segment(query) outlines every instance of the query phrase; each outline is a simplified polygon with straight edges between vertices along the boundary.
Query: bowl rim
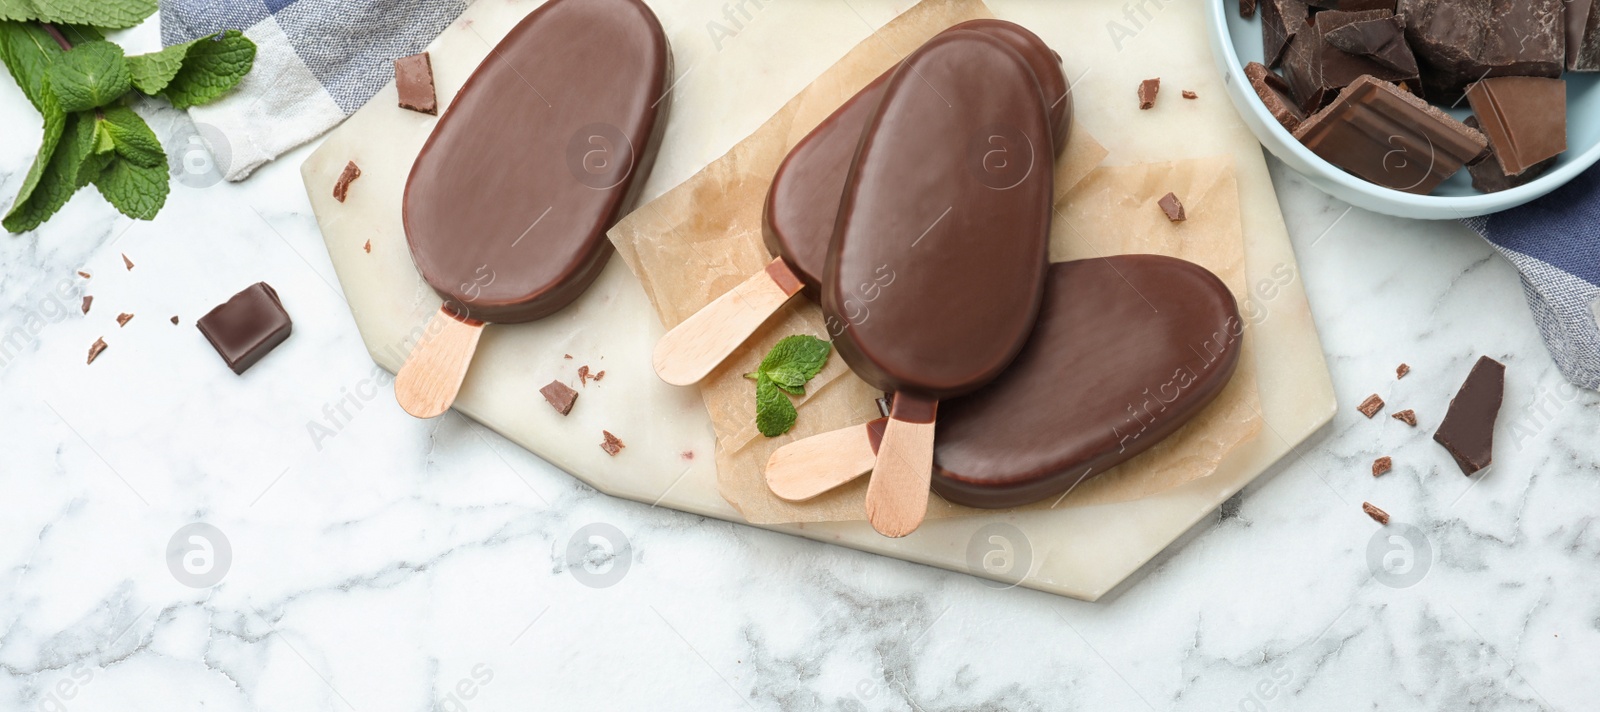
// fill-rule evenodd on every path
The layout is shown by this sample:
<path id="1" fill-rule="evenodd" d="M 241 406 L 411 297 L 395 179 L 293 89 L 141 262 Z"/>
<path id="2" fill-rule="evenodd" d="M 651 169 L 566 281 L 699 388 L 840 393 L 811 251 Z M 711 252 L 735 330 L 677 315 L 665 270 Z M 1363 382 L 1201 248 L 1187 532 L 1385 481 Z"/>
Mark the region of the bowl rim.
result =
<path id="1" fill-rule="evenodd" d="M 1243 65 L 1233 43 L 1227 15 L 1230 0 L 1209 0 L 1208 7 L 1208 24 L 1214 52 L 1225 64 L 1224 71 L 1240 84 L 1247 108 L 1235 101 L 1235 108 L 1252 112 L 1261 126 L 1280 144 L 1307 165 L 1316 167 L 1320 174 L 1314 177 L 1331 181 L 1346 189 L 1376 200 L 1406 204 L 1418 207 L 1451 209 L 1466 218 L 1515 207 L 1554 191 L 1600 161 L 1600 142 L 1575 155 L 1573 160 L 1526 184 L 1503 191 L 1465 196 L 1420 195 L 1397 190 L 1366 181 L 1345 171 L 1308 149 L 1266 110 L 1244 73 Z M 1257 127 L 1252 126 L 1262 144 L 1267 144 Z"/>

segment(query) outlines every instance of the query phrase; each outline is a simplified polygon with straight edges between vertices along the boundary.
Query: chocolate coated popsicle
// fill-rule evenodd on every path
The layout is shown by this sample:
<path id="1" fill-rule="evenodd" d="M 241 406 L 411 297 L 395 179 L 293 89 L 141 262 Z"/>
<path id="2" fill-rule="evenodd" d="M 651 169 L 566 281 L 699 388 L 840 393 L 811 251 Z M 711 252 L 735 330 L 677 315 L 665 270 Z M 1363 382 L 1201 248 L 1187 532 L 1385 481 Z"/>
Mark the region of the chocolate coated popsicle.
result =
<path id="1" fill-rule="evenodd" d="M 1006 508 L 1054 498 L 1151 448 L 1204 410 L 1230 381 L 1239 360 L 1243 326 L 1234 297 L 1222 281 L 1202 267 L 1179 259 L 1155 255 L 1123 255 L 1051 264 L 1038 323 L 1023 350 L 1002 375 L 975 393 L 941 403 L 934 452 L 933 490 L 952 502 L 974 507 Z M 770 459 L 765 477 L 775 494 L 790 501 L 808 499 L 870 471 L 887 418 L 868 423 L 815 436 L 781 447 Z"/>
<path id="2" fill-rule="evenodd" d="M 671 330 L 657 345 L 655 363 L 658 374 L 673 385 L 688 385 L 705 377 L 797 292 L 817 301 L 845 177 L 860 141 L 862 129 L 880 101 L 884 84 L 893 72 L 893 68 L 869 83 L 794 146 L 776 171 L 764 207 L 764 242 L 775 259 L 764 269 Z M 1018 25 L 1001 20 L 983 19 L 956 24 L 945 32 L 964 30 L 984 32 L 1008 44 L 1029 63 L 1048 107 L 1054 153 L 1059 156 L 1067 144 L 1073 115 L 1070 89 L 1057 54 L 1033 33 Z"/>
<path id="3" fill-rule="evenodd" d="M 484 322 L 521 323 L 547 316 L 577 299 L 600 273 L 613 250 L 604 233 L 633 201 L 653 162 L 656 145 L 665 124 L 666 90 L 671 77 L 668 42 L 654 14 L 639 0 L 553 0 L 530 13 L 487 56 L 459 92 L 414 162 L 404 197 L 403 218 L 413 259 L 420 273 L 445 302 L 397 378 L 397 394 L 407 411 L 422 418 L 443 413 L 454 399 Z"/>
<path id="4" fill-rule="evenodd" d="M 1004 42 L 983 33 L 961 30 L 938 35 L 906 60 L 885 85 L 883 98 L 866 127 L 844 188 L 824 279 L 823 304 L 840 355 L 863 380 L 896 395 L 867 497 L 867 514 L 875 529 L 888 536 L 904 536 L 915 530 L 925 514 L 938 402 L 975 391 L 1005 370 L 1032 331 L 1042 295 L 1053 190 L 1049 128 L 1042 98 L 1027 62 Z"/>

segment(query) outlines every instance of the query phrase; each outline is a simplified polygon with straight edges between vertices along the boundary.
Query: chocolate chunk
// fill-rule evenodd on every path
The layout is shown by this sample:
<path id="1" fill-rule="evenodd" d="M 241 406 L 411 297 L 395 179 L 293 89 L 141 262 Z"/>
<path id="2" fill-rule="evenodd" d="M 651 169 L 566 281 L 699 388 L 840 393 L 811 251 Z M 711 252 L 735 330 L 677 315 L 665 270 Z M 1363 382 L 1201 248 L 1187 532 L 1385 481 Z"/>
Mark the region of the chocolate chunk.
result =
<path id="1" fill-rule="evenodd" d="M 1253 18 L 1257 10 L 1257 0 L 1239 0 L 1239 12 L 1241 17 L 1247 19 Z"/>
<path id="2" fill-rule="evenodd" d="M 1361 413 L 1370 419 L 1372 417 L 1384 407 L 1384 401 L 1376 394 L 1372 394 L 1363 401 L 1357 408 Z"/>
<path id="3" fill-rule="evenodd" d="M 1600 72 L 1600 3 L 1595 0 L 1568 0 L 1567 5 L 1566 28 L 1567 57 L 1566 66 L 1568 70 L 1582 72 Z"/>
<path id="4" fill-rule="evenodd" d="M 1368 516 L 1382 525 L 1386 525 L 1390 522 L 1390 517 L 1388 513 L 1368 502 L 1363 502 L 1362 509 Z"/>
<path id="5" fill-rule="evenodd" d="M 608 431 L 603 431 L 603 441 L 601 445 L 602 449 L 610 455 L 615 457 L 626 445 L 616 436 Z"/>
<path id="6" fill-rule="evenodd" d="M 1160 87 L 1160 78 L 1153 78 L 1142 81 L 1138 89 L 1139 107 L 1142 110 L 1148 110 L 1154 107 L 1156 98 Z"/>
<path id="7" fill-rule="evenodd" d="M 1530 167 L 1515 176 L 1507 175 L 1496 156 L 1492 144 L 1487 151 L 1467 167 L 1475 189 L 1485 193 L 1497 192 L 1517 187 L 1528 183 L 1542 175 L 1557 162 L 1560 156 L 1554 156 Z M 1479 128 L 1479 122 L 1475 116 L 1469 116 L 1463 122 L 1470 127 Z"/>
<path id="8" fill-rule="evenodd" d="M 179 318 L 177 315 L 173 315 L 170 320 L 173 325 L 179 324 Z"/>
<path id="9" fill-rule="evenodd" d="M 345 202 L 350 184 L 356 179 L 361 176 L 361 170 L 353 161 L 349 161 L 337 180 L 333 188 L 332 194 L 335 199 L 342 203 Z"/>
<path id="10" fill-rule="evenodd" d="M 1481 133 L 1455 120 L 1437 108 L 1387 82 L 1365 75 L 1345 90 L 1331 105 L 1304 121 L 1295 134 L 1311 151 L 1346 171 L 1377 184 L 1414 194 L 1427 194 L 1483 152 L 1488 143 Z"/>
<path id="11" fill-rule="evenodd" d="M 1467 94 L 1475 115 L 1505 175 L 1516 176 L 1566 150 L 1566 85 L 1564 80 L 1521 76 L 1489 78 L 1470 85 Z"/>
<path id="12" fill-rule="evenodd" d="M 1397 380 L 1404 378 L 1411 370 L 1408 364 L 1402 363 L 1396 368 Z"/>
<path id="13" fill-rule="evenodd" d="M 1404 18 L 1390 15 L 1376 19 L 1353 22 L 1327 31 L 1323 36 L 1327 43 L 1344 52 L 1369 58 L 1406 78 L 1419 77 L 1419 69 L 1416 59 L 1406 42 Z"/>
<path id="14" fill-rule="evenodd" d="M 431 115 L 437 115 L 436 95 L 430 57 L 426 51 L 421 53 L 396 59 L 394 63 L 395 78 L 399 107 Z"/>
<path id="15" fill-rule="evenodd" d="M 1305 118 L 1305 114 L 1292 95 L 1292 90 L 1285 80 L 1259 62 L 1251 62 L 1244 68 L 1252 86 L 1269 112 L 1287 131 L 1294 132 Z"/>
<path id="16" fill-rule="evenodd" d="M 1433 438 L 1444 446 L 1465 474 L 1469 476 L 1491 464 L 1494 425 L 1502 402 L 1504 379 L 1504 365 L 1483 355 L 1476 363 L 1455 397 L 1451 400 L 1446 414 Z"/>
<path id="17" fill-rule="evenodd" d="M 1373 35 L 1371 42 L 1382 46 L 1386 33 L 1393 32 L 1392 41 L 1399 43 L 1399 52 L 1408 56 L 1401 32 L 1402 28 L 1388 11 L 1374 10 L 1359 12 L 1326 11 L 1318 14 L 1309 28 L 1294 39 L 1284 61 L 1284 68 L 1295 97 L 1306 112 L 1314 113 L 1332 101 L 1340 91 L 1365 74 L 1389 82 L 1419 81 L 1414 59 L 1407 71 L 1396 70 L 1369 56 L 1347 52 L 1332 44 L 1327 35 L 1342 31 L 1349 32 L 1351 46 L 1361 46 L 1359 39 L 1364 35 Z M 1388 58 L 1403 64 L 1405 60 Z M 1353 33 L 1349 28 L 1360 26 Z"/>
<path id="18" fill-rule="evenodd" d="M 1393 414 L 1392 417 L 1405 423 L 1410 426 L 1415 427 L 1417 424 L 1417 419 L 1414 410 L 1410 409 L 1406 409 Z"/>
<path id="19" fill-rule="evenodd" d="M 290 336 L 292 328 L 291 320 L 283 308 L 276 292 L 263 281 L 246 288 L 196 321 L 197 327 L 236 374 L 241 374 Z"/>
<path id="20" fill-rule="evenodd" d="M 91 274 L 85 271 L 79 271 L 76 273 L 81 277 L 87 279 L 91 278 Z"/>
<path id="21" fill-rule="evenodd" d="M 1193 100 L 1198 99 L 1198 95 L 1196 92 L 1189 90 L 1184 90 L 1180 93 L 1184 99 Z"/>
<path id="22" fill-rule="evenodd" d="M 1166 216 L 1171 222 L 1181 222 L 1186 220 L 1185 208 L 1174 193 L 1170 192 L 1158 200 L 1159 206 Z"/>
<path id="23" fill-rule="evenodd" d="M 1396 11 L 1397 0 L 1308 0 L 1308 4 L 1312 7 L 1321 9 L 1353 12 L 1375 10 L 1385 10 L 1391 12 Z"/>
<path id="24" fill-rule="evenodd" d="M 1384 456 L 1376 459 L 1372 464 L 1372 476 L 1377 477 L 1389 472 L 1392 468 L 1392 458 L 1388 456 Z"/>
<path id="25" fill-rule="evenodd" d="M 134 315 L 130 313 L 121 313 L 116 319 L 119 327 L 124 326 L 132 319 Z"/>
<path id="26" fill-rule="evenodd" d="M 540 392 L 552 407 L 563 416 L 568 415 L 580 393 L 560 381 L 556 380 L 541 388 Z"/>
<path id="27" fill-rule="evenodd" d="M 97 339 L 91 346 L 88 352 L 86 364 L 91 364 L 108 346 L 102 337 Z"/>
<path id="28" fill-rule="evenodd" d="M 90 310 L 93 299 L 93 296 L 89 295 L 85 295 L 82 300 L 81 309 L 83 314 L 87 314 Z"/>
<path id="29" fill-rule="evenodd" d="M 1558 77 L 1566 63 L 1566 37 L 1564 0 L 1399 0 L 1397 11 L 1407 16 L 1407 37 L 1421 65 L 1425 93 L 1433 100 L 1448 103 L 1457 102 L 1469 84 L 1489 76 L 1527 76 Z"/>
<path id="30" fill-rule="evenodd" d="M 134 265 L 124 252 L 121 256 L 127 270 L 130 271 L 134 268 Z"/>
<path id="31" fill-rule="evenodd" d="M 1299 33 L 1309 30 L 1310 9 L 1303 0 L 1262 0 L 1261 9 L 1265 66 L 1276 68 L 1281 64 L 1291 43 Z"/>

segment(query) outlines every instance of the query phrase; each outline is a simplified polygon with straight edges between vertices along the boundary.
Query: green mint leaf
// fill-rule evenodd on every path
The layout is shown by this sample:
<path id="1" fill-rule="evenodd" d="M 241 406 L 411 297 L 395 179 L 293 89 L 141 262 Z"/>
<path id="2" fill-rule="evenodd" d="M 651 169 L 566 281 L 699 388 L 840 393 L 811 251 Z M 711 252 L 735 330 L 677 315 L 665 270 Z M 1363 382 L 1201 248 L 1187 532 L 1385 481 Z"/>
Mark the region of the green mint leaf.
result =
<path id="1" fill-rule="evenodd" d="M 37 23 L 28 23 L 0 21 L 0 57 L 25 96 L 40 112 L 48 115 L 46 104 L 57 104 L 53 99 L 47 100 L 48 89 L 47 70 L 64 52 L 53 38 Z M 0 0 L 3 4 L 9 0 Z"/>
<path id="2" fill-rule="evenodd" d="M 757 413 L 756 420 L 758 429 L 765 437 L 776 437 L 787 432 L 794 426 L 798 415 L 794 406 L 778 387 L 769 379 L 763 376 L 757 381 Z"/>
<path id="3" fill-rule="evenodd" d="M 104 167 L 93 181 L 104 198 L 125 215 L 139 220 L 151 220 L 165 203 L 170 187 L 167 166 L 151 167 L 140 166 L 117 154 Z"/>
<path id="4" fill-rule="evenodd" d="M 800 396 L 805 395 L 804 387 L 808 379 L 803 372 L 785 364 L 766 373 L 767 377 L 779 388 L 793 395 Z"/>
<path id="5" fill-rule="evenodd" d="M 105 108 L 98 126 L 109 139 L 117 154 L 142 167 L 150 168 L 167 166 L 167 157 L 155 133 L 139 115 L 125 105 Z M 103 152 L 97 144 L 96 153 Z"/>
<path id="6" fill-rule="evenodd" d="M 104 106 L 118 99 L 131 88 L 131 81 L 122 50 L 118 45 L 105 41 L 93 41 L 76 47 L 60 56 L 47 70 L 48 86 L 56 95 L 63 110 L 70 112 L 86 110 Z"/>
<path id="7" fill-rule="evenodd" d="M 770 374 L 780 368 L 787 367 L 804 375 L 804 380 L 799 385 L 809 380 L 820 372 L 831 350 L 831 343 L 810 335 L 791 335 L 779 341 L 761 362 L 759 371 Z"/>
<path id="8" fill-rule="evenodd" d="M 251 70 L 256 52 L 256 45 L 237 30 L 229 30 L 214 38 L 198 40 L 188 46 L 181 67 L 160 92 L 177 108 L 184 109 L 216 100 L 233 88 Z"/>
<path id="9" fill-rule="evenodd" d="M 45 22 L 95 26 L 112 29 L 123 29 L 136 26 L 155 12 L 157 8 L 157 0 L 0 0 L 0 19 L 21 21 L 34 20 Z"/>
<path id="10" fill-rule="evenodd" d="M 215 42 L 222 35 L 222 41 L 237 42 L 233 37 L 238 34 L 236 30 L 226 35 L 215 34 L 180 44 L 171 46 L 154 53 L 131 56 L 127 59 L 134 87 L 145 94 L 153 96 L 160 94 L 172 81 L 183 67 L 191 49 L 202 43 Z"/>
<path id="11" fill-rule="evenodd" d="M 47 118 L 46 135 L 47 141 L 36 160 L 36 166 L 43 165 L 36 178 L 32 172 L 24 186 L 24 190 L 5 217 L 3 225 L 9 232 L 20 233 L 35 229 L 64 205 L 81 185 L 78 172 L 91 152 L 94 141 L 94 117 L 88 113 L 63 116 L 55 145 L 49 145 L 49 137 L 52 130 Z"/>

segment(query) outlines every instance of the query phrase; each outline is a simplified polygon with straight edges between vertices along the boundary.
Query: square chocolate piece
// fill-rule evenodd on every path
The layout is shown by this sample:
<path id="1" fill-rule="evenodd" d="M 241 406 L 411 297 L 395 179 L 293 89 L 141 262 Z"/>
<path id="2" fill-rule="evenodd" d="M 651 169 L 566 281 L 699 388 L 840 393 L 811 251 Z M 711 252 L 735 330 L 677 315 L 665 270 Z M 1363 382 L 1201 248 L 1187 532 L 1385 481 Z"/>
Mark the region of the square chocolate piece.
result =
<path id="1" fill-rule="evenodd" d="M 1483 355 L 1476 363 L 1458 392 L 1451 401 L 1443 421 L 1434 435 L 1434 439 L 1446 448 L 1466 476 L 1471 475 L 1492 463 L 1492 448 L 1495 422 L 1502 403 L 1505 365 Z"/>
<path id="2" fill-rule="evenodd" d="M 1467 94 L 1474 113 L 1505 175 L 1516 176 L 1566 150 L 1566 85 L 1564 80 L 1534 77 L 1495 77 L 1476 82 L 1469 86 Z"/>
<path id="3" fill-rule="evenodd" d="M 397 59 L 394 64 L 399 107 L 427 114 L 437 115 L 436 95 L 430 57 L 427 51 L 417 54 Z"/>
<path id="4" fill-rule="evenodd" d="M 236 374 L 241 374 L 290 336 L 292 324 L 275 291 L 264 282 L 259 282 L 243 290 L 199 319 L 196 326 Z"/>
<path id="5" fill-rule="evenodd" d="M 1251 62 L 1245 68 L 1245 72 L 1253 88 L 1269 112 L 1284 128 L 1292 133 L 1297 129 L 1306 116 L 1292 95 L 1292 90 L 1285 80 L 1262 64 L 1257 62 Z"/>
<path id="6" fill-rule="evenodd" d="M 1481 133 L 1450 117 L 1439 109 L 1389 83 L 1365 75 L 1343 91 L 1331 105 L 1306 120 L 1294 134 L 1308 149 L 1344 170 L 1379 185 L 1416 194 L 1428 194 L 1467 163 L 1481 155 L 1488 143 Z"/>

